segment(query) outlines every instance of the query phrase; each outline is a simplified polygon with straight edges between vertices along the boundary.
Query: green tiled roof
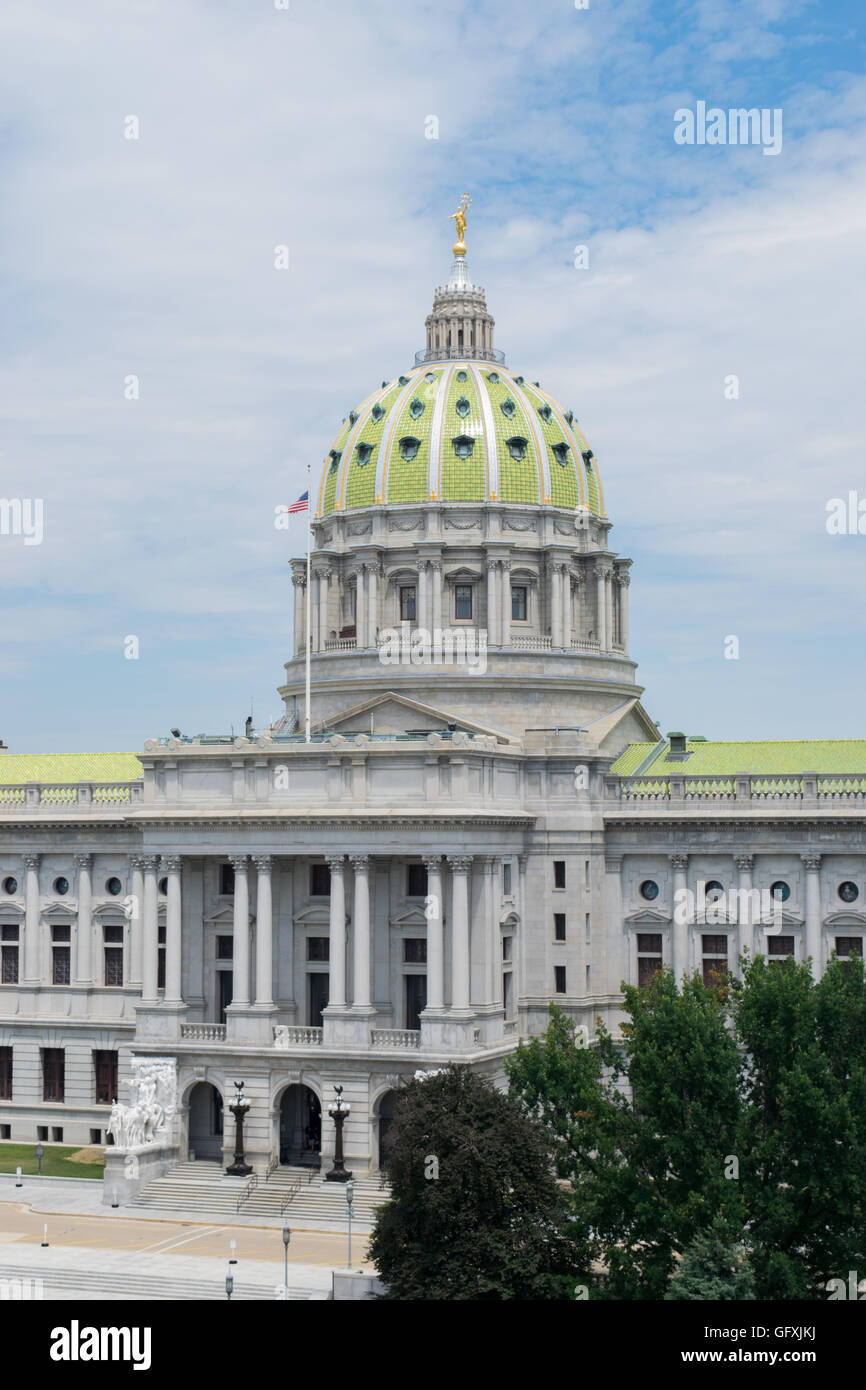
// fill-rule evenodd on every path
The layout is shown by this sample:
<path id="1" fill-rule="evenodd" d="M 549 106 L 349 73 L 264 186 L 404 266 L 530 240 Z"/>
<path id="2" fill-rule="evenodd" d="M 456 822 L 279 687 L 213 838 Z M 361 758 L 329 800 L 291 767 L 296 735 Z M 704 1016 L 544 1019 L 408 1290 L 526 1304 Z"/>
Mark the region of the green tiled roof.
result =
<path id="1" fill-rule="evenodd" d="M 318 518 L 345 509 L 395 503 L 500 501 L 574 508 L 585 504 L 594 515 L 604 516 L 604 502 L 595 458 L 588 463 L 589 446 L 574 417 L 545 392 L 496 363 L 458 361 L 423 365 L 381 385 L 344 422 L 325 461 L 313 511 Z M 475 440 L 471 455 L 462 458 L 454 441 L 461 435 Z M 418 439 L 417 451 L 412 458 L 403 457 L 400 440 Z M 456 408 L 462 397 L 469 405 L 460 412 Z"/>
<path id="2" fill-rule="evenodd" d="M 690 756 L 684 759 L 669 759 L 667 743 L 661 747 L 655 757 L 642 771 L 641 776 L 655 777 L 677 775 L 729 775 L 744 773 L 798 774 L 812 772 L 823 774 L 842 773 L 866 773 L 866 740 L 808 740 L 723 742 L 686 740 Z M 631 775 L 651 752 L 654 744 L 648 742 L 629 744 L 609 769 L 614 775 Z"/>
<path id="3" fill-rule="evenodd" d="M 31 781 L 45 783 L 66 784 L 82 782 L 107 783 L 131 781 L 143 777 L 142 765 L 134 753 L 114 752 L 115 753 L 23 754 L 0 753 L 0 785 L 19 784 Z"/>

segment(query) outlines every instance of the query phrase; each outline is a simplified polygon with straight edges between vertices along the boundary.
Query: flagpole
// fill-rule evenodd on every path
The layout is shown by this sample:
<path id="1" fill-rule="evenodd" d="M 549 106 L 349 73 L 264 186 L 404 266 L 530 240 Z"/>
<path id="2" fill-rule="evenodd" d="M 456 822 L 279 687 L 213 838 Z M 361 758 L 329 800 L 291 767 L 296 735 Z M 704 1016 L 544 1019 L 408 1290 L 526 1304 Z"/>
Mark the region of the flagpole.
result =
<path id="1" fill-rule="evenodd" d="M 305 684 L 305 742 L 311 742 L 311 579 L 311 523 L 312 505 L 311 466 L 308 463 L 307 514 L 306 596 L 306 625 Z"/>

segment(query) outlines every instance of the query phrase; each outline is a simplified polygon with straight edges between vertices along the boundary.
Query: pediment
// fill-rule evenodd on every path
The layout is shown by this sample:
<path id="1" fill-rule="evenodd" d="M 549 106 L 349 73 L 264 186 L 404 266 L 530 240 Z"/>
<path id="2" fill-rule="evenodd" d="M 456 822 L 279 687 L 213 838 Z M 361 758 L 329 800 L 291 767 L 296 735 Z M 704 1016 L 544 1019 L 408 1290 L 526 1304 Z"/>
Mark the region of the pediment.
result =
<path id="1" fill-rule="evenodd" d="M 234 909 L 231 904 L 227 904 L 203 916 L 203 922 L 208 925 L 222 926 L 227 929 L 233 928 L 234 920 Z M 250 924 L 254 921 L 254 914 L 250 912 L 249 917 Z M 164 914 L 164 910 L 160 911 L 160 919 Z"/>
<path id="2" fill-rule="evenodd" d="M 449 724 L 454 724 L 457 730 L 494 737 L 501 742 L 512 743 L 516 741 L 512 735 L 465 718 L 450 711 L 429 705 L 394 692 L 385 692 L 328 718 L 317 726 L 317 731 L 325 733 L 358 732 L 371 733 L 405 733 L 410 730 L 427 729 L 438 732 Z"/>
<path id="3" fill-rule="evenodd" d="M 43 905 L 42 912 L 42 917 L 60 917 L 75 918 L 78 914 L 77 908 L 62 900 L 58 899 L 47 902 Z"/>
<path id="4" fill-rule="evenodd" d="M 389 926 L 398 928 L 408 926 L 426 928 L 427 920 L 423 907 L 413 906 L 391 917 Z"/>
<path id="5" fill-rule="evenodd" d="M 656 909 L 647 907 L 639 909 L 635 912 L 625 917 L 625 923 L 629 926 L 661 927 L 670 925 L 671 916 Z"/>
<path id="6" fill-rule="evenodd" d="M 827 915 L 824 919 L 824 926 L 837 929 L 845 927 L 860 930 L 866 929 L 866 913 L 855 909 L 848 908 L 835 911 Z"/>
<path id="7" fill-rule="evenodd" d="M 108 922 L 113 924 L 124 923 L 127 919 L 126 913 L 118 901 L 117 903 L 107 903 L 101 904 L 93 909 L 92 916 L 94 921 L 101 922 Z"/>
<path id="8" fill-rule="evenodd" d="M 307 926 L 328 927 L 330 922 L 330 905 L 316 906 L 306 908 L 294 915 L 293 920 L 295 926 Z"/>
<path id="9" fill-rule="evenodd" d="M 506 927 L 516 929 L 519 927 L 520 921 L 519 916 L 512 910 L 508 910 L 500 919 L 500 927 Z"/>

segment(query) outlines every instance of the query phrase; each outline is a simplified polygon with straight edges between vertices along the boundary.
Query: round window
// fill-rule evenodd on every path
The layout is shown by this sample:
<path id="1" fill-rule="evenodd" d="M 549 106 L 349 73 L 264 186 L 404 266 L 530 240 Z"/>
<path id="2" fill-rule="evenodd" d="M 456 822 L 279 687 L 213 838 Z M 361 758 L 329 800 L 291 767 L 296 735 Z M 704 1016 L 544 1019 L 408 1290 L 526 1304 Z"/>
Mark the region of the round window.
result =
<path id="1" fill-rule="evenodd" d="M 18 883 L 15 878 L 10 876 L 5 878 L 3 881 L 3 892 L 9 895 L 14 895 L 17 891 L 18 887 Z"/>
<path id="2" fill-rule="evenodd" d="M 120 879 L 116 877 L 112 877 L 107 880 L 105 887 L 108 893 L 113 896 L 118 896 L 122 891 L 122 884 Z"/>
<path id="3" fill-rule="evenodd" d="M 850 881 L 846 881 L 841 883 L 838 889 L 838 894 L 842 901 L 849 903 L 853 902 L 859 897 L 859 890 L 856 884 Z"/>
<path id="4" fill-rule="evenodd" d="M 708 901 L 715 901 L 724 896 L 725 891 L 723 885 L 718 881 L 714 880 L 706 881 L 705 888 L 705 894 Z"/>
<path id="5" fill-rule="evenodd" d="M 646 900 L 651 901 L 657 898 L 659 893 L 659 888 L 657 883 L 652 880 L 645 880 L 640 887 L 641 896 Z"/>
<path id="6" fill-rule="evenodd" d="M 158 885 L 159 891 L 162 895 L 166 895 L 168 882 L 167 878 L 163 876 L 159 881 Z"/>
<path id="7" fill-rule="evenodd" d="M 771 886 L 771 894 L 773 898 L 779 901 L 787 901 L 790 896 L 790 886 L 784 881 L 776 881 Z"/>
<path id="8" fill-rule="evenodd" d="M 56 893 L 60 895 L 65 895 L 69 890 L 69 883 L 67 879 L 61 876 L 54 880 L 53 888 Z"/>

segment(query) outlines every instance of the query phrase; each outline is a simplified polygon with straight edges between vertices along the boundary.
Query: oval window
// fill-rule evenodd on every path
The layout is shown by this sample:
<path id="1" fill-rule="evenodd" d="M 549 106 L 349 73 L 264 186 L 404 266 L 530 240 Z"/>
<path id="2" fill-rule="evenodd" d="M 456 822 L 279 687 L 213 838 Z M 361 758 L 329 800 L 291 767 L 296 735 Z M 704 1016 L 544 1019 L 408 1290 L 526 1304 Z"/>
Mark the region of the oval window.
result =
<path id="1" fill-rule="evenodd" d="M 790 887 L 786 881 L 777 881 L 772 884 L 770 889 L 772 897 L 778 901 L 787 901 L 790 896 Z"/>
<path id="2" fill-rule="evenodd" d="M 409 406 L 409 410 L 410 416 L 414 419 L 418 419 L 425 409 L 424 403 L 417 397 L 414 397 Z"/>
<path id="3" fill-rule="evenodd" d="M 16 879 L 10 876 L 3 880 L 3 891 L 10 896 L 16 894 L 18 887 L 18 883 Z"/>
<path id="4" fill-rule="evenodd" d="M 838 894 L 841 900 L 847 903 L 855 902 L 859 895 L 859 890 L 856 884 L 850 881 L 845 881 L 838 887 Z"/>
<path id="5" fill-rule="evenodd" d="M 645 880 L 640 887 L 641 896 L 648 901 L 653 901 L 658 897 L 659 889 L 657 882 L 653 880 Z"/>
<path id="6" fill-rule="evenodd" d="M 67 879 L 61 876 L 55 879 L 53 886 L 55 892 L 60 895 L 65 895 L 69 890 L 69 883 Z"/>
<path id="7" fill-rule="evenodd" d="M 111 877 L 106 882 L 106 891 L 113 896 L 118 896 L 122 891 L 122 884 L 120 879 L 116 877 Z"/>
<path id="8" fill-rule="evenodd" d="M 723 885 L 718 881 L 712 880 L 705 883 L 705 894 L 708 901 L 717 901 L 720 897 L 724 897 L 725 891 Z"/>
<path id="9" fill-rule="evenodd" d="M 509 419 L 514 418 L 516 407 L 514 402 L 510 397 L 500 403 L 500 408 L 503 414 Z"/>
<path id="10" fill-rule="evenodd" d="M 464 418 L 470 413 L 470 403 L 467 398 L 461 396 L 455 403 L 455 411 L 459 417 Z"/>

